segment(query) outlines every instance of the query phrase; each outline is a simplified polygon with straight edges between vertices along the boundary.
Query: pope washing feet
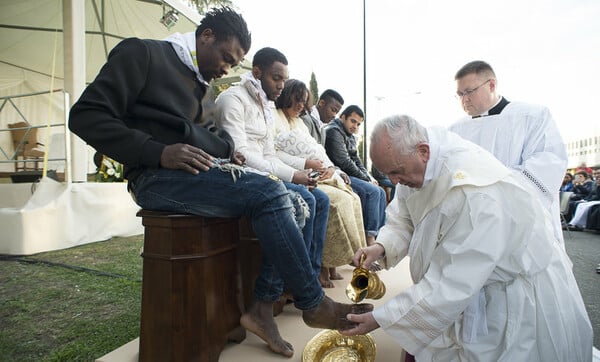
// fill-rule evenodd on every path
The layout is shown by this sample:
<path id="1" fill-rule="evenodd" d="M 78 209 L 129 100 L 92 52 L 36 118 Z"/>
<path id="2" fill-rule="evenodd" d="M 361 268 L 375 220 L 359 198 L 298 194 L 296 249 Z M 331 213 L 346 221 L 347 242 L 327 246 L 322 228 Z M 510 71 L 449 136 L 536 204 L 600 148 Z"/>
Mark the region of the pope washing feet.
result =
<path id="1" fill-rule="evenodd" d="M 287 357 L 292 357 L 294 353 L 294 349 L 292 345 L 281 336 L 273 316 L 273 302 L 255 301 L 251 308 L 240 317 L 240 324 L 249 331 L 253 333 L 265 341 L 272 351 Z M 303 311 L 302 317 L 306 325 L 315 328 L 342 330 L 349 329 L 357 324 L 346 319 L 346 314 L 362 314 L 373 310 L 373 304 L 344 304 L 333 301 L 330 297 L 325 296 L 318 306 L 312 309 Z"/>

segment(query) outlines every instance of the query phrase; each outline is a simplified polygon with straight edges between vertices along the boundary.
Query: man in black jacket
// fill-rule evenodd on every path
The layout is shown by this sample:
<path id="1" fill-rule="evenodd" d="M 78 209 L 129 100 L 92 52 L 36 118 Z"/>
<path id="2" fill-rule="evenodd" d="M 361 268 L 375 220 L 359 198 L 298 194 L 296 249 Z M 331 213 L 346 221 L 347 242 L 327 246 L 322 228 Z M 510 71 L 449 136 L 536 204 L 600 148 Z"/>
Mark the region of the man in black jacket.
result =
<path id="1" fill-rule="evenodd" d="M 124 164 L 128 186 L 138 205 L 145 209 L 194 214 L 212 217 L 250 217 L 263 251 L 263 260 L 272 263 L 293 296 L 296 307 L 302 310 L 305 323 L 316 328 L 345 329 L 351 325 L 344 317 L 353 310 L 364 311 L 373 308 L 369 305 L 355 306 L 336 303 L 325 296 L 317 278 L 312 272 L 310 260 L 300 231 L 295 222 L 287 190 L 279 180 L 252 173 L 244 173 L 240 166 L 243 160 L 233 152 L 233 144 L 226 134 L 202 128 L 202 101 L 211 80 L 222 76 L 241 61 L 250 48 L 251 38 L 244 19 L 229 7 L 210 10 L 194 33 L 174 34 L 164 41 L 132 39 L 125 39 L 113 49 L 96 79 L 88 86 L 70 112 L 69 128 L 100 152 Z M 255 303 L 241 318 L 242 325 L 266 341 L 271 349 L 288 357 L 293 354 L 293 347 L 280 336 L 273 317 L 272 304 L 281 295 L 270 286 L 270 275 L 260 275 L 256 278 Z"/>
<path id="2" fill-rule="evenodd" d="M 361 201 L 367 244 L 373 244 L 379 230 L 385 222 L 386 195 L 384 189 L 379 187 L 377 182 L 369 173 L 358 156 L 356 141 L 354 137 L 364 119 L 364 112 L 357 105 L 349 105 L 342 113 L 339 119 L 332 120 L 326 127 L 326 135 L 325 148 L 328 156 L 334 164 L 349 176 L 351 188 L 359 195 Z"/>

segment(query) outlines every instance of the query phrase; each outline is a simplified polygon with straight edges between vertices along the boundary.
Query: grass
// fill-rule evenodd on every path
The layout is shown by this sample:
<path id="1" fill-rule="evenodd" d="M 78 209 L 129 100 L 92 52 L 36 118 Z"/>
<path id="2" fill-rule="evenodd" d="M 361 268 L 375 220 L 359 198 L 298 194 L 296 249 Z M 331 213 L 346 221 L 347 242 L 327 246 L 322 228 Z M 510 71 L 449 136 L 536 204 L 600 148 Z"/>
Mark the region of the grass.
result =
<path id="1" fill-rule="evenodd" d="M 126 238 L 114 238 L 107 241 L 88 244 L 64 250 L 37 254 L 25 257 L 4 256 L 0 260 L 0 339 L 0 361 L 93 361 L 139 336 L 139 326 L 141 295 L 142 261 L 140 250 L 143 244 L 143 235 Z"/>

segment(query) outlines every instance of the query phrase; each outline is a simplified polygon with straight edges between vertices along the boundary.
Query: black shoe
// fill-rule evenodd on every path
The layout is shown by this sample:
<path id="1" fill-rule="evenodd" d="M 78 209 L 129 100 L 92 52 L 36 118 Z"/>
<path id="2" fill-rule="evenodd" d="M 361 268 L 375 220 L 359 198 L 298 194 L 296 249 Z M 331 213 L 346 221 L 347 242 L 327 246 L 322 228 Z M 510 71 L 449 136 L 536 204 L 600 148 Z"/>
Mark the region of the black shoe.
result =
<path id="1" fill-rule="evenodd" d="M 568 230 L 578 231 L 582 231 L 585 229 L 578 226 L 569 224 L 570 225 L 567 225 Z"/>

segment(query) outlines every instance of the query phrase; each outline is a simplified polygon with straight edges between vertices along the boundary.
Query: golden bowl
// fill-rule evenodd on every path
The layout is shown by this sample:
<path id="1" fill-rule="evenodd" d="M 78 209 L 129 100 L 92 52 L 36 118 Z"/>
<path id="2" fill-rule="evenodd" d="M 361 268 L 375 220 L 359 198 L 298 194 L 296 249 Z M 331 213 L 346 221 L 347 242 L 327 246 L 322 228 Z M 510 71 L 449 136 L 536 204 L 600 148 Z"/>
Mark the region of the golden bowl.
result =
<path id="1" fill-rule="evenodd" d="M 303 351 L 302 358 L 302 362 L 332 362 L 336 361 L 353 362 L 371 362 L 375 361 L 376 351 L 376 346 L 372 337 L 368 334 L 348 337 L 341 334 L 335 330 L 323 330 L 316 335 L 308 342 Z"/>

